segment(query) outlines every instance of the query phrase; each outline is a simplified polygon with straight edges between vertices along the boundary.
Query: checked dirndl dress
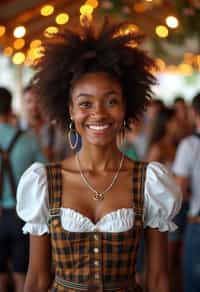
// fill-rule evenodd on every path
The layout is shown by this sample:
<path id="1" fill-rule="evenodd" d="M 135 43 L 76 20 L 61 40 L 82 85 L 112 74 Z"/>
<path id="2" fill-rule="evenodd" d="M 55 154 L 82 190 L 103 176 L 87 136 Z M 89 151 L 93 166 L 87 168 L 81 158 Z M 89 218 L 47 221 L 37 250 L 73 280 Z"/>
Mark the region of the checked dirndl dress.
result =
<path id="1" fill-rule="evenodd" d="M 146 169 L 146 163 L 142 162 L 135 162 L 133 169 L 133 207 L 135 216 L 134 219 L 134 227 L 127 231 L 115 233 L 109 232 L 72 232 L 67 231 L 62 228 L 60 214 L 62 191 L 62 183 L 61 168 L 60 164 L 50 164 L 46 165 L 48 183 L 49 199 L 49 213 L 50 218 L 49 225 L 51 237 L 52 253 L 52 260 L 54 264 L 55 276 L 50 292 L 62 292 L 83 291 L 102 292 L 106 291 L 137 292 L 141 292 L 142 288 L 137 286 L 135 279 L 135 270 L 136 258 L 141 232 L 143 228 L 143 212 L 144 190 L 144 185 Z"/>

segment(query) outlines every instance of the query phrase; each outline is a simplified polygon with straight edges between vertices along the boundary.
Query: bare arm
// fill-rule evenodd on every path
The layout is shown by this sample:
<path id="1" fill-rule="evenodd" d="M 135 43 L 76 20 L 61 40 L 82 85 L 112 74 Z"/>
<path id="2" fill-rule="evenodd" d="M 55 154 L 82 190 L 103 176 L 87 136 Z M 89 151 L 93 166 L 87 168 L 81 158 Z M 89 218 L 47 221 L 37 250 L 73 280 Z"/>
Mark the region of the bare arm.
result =
<path id="1" fill-rule="evenodd" d="M 169 284 L 168 269 L 168 261 L 167 232 L 160 232 L 155 229 L 147 228 L 145 231 L 145 240 L 146 262 L 146 291 L 151 292 L 170 292 Z"/>
<path id="2" fill-rule="evenodd" d="M 48 235 L 44 235 L 42 236 L 30 236 L 30 244 L 29 265 L 28 270 L 26 278 L 24 292 L 47 292 L 49 287 L 51 283 L 51 259 L 50 240 Z"/>

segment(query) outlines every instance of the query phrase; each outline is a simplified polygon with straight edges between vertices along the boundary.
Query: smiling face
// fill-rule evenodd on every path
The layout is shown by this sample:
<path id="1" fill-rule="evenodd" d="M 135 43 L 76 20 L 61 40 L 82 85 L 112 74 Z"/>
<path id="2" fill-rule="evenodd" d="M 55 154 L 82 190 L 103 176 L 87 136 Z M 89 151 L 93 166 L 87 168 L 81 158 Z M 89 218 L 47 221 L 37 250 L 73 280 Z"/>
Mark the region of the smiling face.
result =
<path id="1" fill-rule="evenodd" d="M 94 145 L 104 146 L 110 143 L 115 143 L 117 134 L 122 127 L 125 114 L 125 106 L 120 83 L 106 73 L 99 72 L 97 73 L 88 73 L 75 82 L 71 92 L 71 97 L 72 101 L 70 107 L 70 115 L 75 124 L 76 129 L 82 137 L 83 146 L 86 143 L 90 143 Z"/>

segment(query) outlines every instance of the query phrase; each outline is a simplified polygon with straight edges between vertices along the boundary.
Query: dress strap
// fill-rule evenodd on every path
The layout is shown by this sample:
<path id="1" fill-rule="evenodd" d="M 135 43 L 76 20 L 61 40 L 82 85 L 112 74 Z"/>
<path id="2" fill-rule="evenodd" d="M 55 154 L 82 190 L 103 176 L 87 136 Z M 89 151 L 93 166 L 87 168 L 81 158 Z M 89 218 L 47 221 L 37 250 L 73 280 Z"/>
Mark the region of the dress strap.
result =
<path id="1" fill-rule="evenodd" d="M 52 164 L 47 164 L 45 167 L 46 169 L 48 185 L 49 203 L 49 215 L 53 217 L 53 216 L 57 216 L 60 215 L 61 202 L 62 194 L 62 182 L 61 167 L 59 163 L 50 163 Z"/>
<path id="2" fill-rule="evenodd" d="M 146 168 L 148 163 L 146 162 L 135 161 L 134 163 L 133 172 L 133 208 L 135 216 L 135 226 L 141 226 L 143 225 L 144 209 L 144 188 L 146 172 Z"/>

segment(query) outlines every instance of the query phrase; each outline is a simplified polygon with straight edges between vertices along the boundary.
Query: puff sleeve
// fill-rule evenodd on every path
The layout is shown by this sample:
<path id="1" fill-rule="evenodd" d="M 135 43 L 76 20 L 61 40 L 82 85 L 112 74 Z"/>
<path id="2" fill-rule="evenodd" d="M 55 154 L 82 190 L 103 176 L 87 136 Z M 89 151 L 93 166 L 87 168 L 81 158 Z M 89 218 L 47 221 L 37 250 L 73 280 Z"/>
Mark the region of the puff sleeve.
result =
<path id="1" fill-rule="evenodd" d="M 172 221 L 175 216 L 179 211 L 181 207 L 182 201 L 182 195 L 179 188 L 174 181 L 171 173 L 161 164 L 157 162 L 151 162 L 147 167 L 146 174 L 144 194 L 144 227 L 158 228 L 158 230 L 162 232 L 167 231 L 174 231 L 177 227 Z"/>
<path id="2" fill-rule="evenodd" d="M 20 180 L 17 191 L 17 203 L 16 210 L 18 215 L 22 220 L 26 222 L 23 228 L 23 233 L 29 233 L 33 235 L 41 235 L 49 232 L 48 223 L 48 188 L 45 168 L 43 164 L 39 163 L 34 163 L 25 171 Z"/>

